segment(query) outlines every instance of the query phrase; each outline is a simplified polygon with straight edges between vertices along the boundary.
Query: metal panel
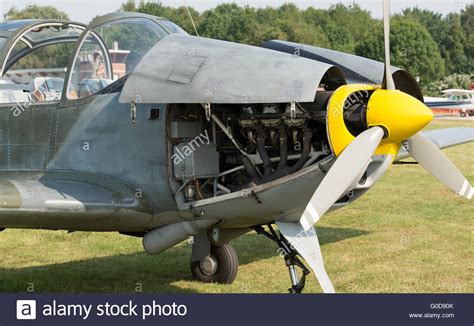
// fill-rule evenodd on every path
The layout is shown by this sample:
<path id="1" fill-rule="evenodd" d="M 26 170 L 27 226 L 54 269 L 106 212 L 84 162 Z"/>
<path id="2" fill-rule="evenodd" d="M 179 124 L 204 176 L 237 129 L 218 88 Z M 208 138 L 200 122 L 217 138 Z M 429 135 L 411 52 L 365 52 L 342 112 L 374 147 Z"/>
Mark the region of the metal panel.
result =
<path id="1" fill-rule="evenodd" d="M 174 147 L 174 153 L 173 157 L 174 167 L 174 174 L 176 179 L 188 179 L 210 177 L 216 177 L 219 173 L 219 156 L 215 144 L 204 144 L 192 150 L 190 144 L 191 143 L 182 143 Z"/>
<path id="2" fill-rule="evenodd" d="M 166 37 L 156 44 L 142 60 L 128 78 L 120 97 L 120 102 L 127 103 L 134 101 L 139 97 L 142 103 L 283 103 L 292 101 L 303 102 L 311 102 L 315 99 L 316 90 L 325 73 L 333 66 L 331 65 L 284 53 L 257 47 L 185 35 L 174 34 Z"/>
<path id="3" fill-rule="evenodd" d="M 207 58 L 206 57 L 192 56 L 188 56 L 184 58 L 182 63 L 174 68 L 167 80 L 171 82 L 175 82 L 185 84 L 190 84 L 195 76 L 201 68 Z"/>
<path id="4" fill-rule="evenodd" d="M 5 170 L 40 170 L 44 169 L 45 163 L 45 158 L 48 152 L 49 140 L 53 131 L 50 125 L 51 113 L 55 104 L 51 103 L 31 103 L 15 104 L 10 107 L 6 106 L 0 108 L 0 127 L 2 130 L 0 133 L 0 153 L 4 154 L 3 158 L 0 158 L 0 167 Z"/>
<path id="5" fill-rule="evenodd" d="M 168 182 L 166 122 L 166 111 L 164 106 L 153 106 L 160 109 L 163 119 L 155 120 L 148 120 L 148 111 L 152 106 L 138 103 L 136 124 L 131 124 L 130 113 L 130 105 L 118 103 L 118 93 L 113 93 L 70 102 L 73 106 L 57 110 L 57 118 L 52 126 L 59 131 L 54 133 L 53 147 L 50 151 L 50 159 L 47 166 L 47 170 L 66 170 L 83 171 L 116 177 L 140 189 L 144 195 L 150 195 L 150 204 L 154 210 L 158 211 L 175 209 L 176 205 L 171 195 Z"/>
<path id="6" fill-rule="evenodd" d="M 180 121 L 178 122 L 171 122 L 170 125 L 170 134 L 172 138 L 192 138 L 198 136 L 202 131 L 203 127 L 201 122 L 197 121 Z"/>
<path id="7" fill-rule="evenodd" d="M 303 57 L 336 66 L 342 71 L 348 83 L 376 84 L 379 85 L 383 83 L 384 67 L 384 63 L 358 56 L 342 52 L 301 44 L 277 40 L 273 40 L 264 43 L 262 47 L 287 53 L 296 54 Z M 421 90 L 415 79 L 406 71 L 397 67 L 392 66 L 391 68 L 396 88 L 413 96 L 423 102 L 423 98 Z"/>
<path id="8" fill-rule="evenodd" d="M 382 84 L 384 69 L 384 63 L 362 57 L 337 51 L 291 42 L 277 40 L 273 40 L 264 43 L 262 47 L 289 53 L 296 53 L 301 56 L 314 60 L 337 66 L 340 68 L 349 82 Z M 400 69 L 392 66 L 392 73 Z"/>

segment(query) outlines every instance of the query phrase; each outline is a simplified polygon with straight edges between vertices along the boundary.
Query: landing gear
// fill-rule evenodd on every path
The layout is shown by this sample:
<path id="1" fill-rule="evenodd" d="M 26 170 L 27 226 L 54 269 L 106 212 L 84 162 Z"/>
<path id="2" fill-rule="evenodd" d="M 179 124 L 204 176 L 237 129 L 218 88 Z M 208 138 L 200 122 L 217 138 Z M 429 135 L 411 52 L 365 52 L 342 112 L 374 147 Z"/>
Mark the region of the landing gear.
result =
<path id="1" fill-rule="evenodd" d="M 261 226 L 252 227 L 257 233 L 265 236 L 278 244 L 279 248 L 279 253 L 284 256 L 285 263 L 288 268 L 290 276 L 291 284 L 291 288 L 289 288 L 289 292 L 292 294 L 302 293 L 305 286 L 306 277 L 310 272 L 297 256 L 298 252 L 294 249 L 282 235 L 278 235 L 273 228 L 270 223 L 268 226 L 270 232 L 268 232 Z M 301 269 L 302 273 L 301 278 L 298 278 L 297 267 Z"/>
<path id="2" fill-rule="evenodd" d="M 238 260 L 237 253 L 231 244 L 226 244 L 221 246 L 212 246 L 211 248 L 210 255 L 199 261 L 191 262 L 191 271 L 194 279 L 207 283 L 215 283 L 230 284 L 235 280 L 238 269 Z"/>
<path id="3" fill-rule="evenodd" d="M 466 118 L 466 112 L 460 112 L 460 116 L 464 118 L 465 116 Z"/>

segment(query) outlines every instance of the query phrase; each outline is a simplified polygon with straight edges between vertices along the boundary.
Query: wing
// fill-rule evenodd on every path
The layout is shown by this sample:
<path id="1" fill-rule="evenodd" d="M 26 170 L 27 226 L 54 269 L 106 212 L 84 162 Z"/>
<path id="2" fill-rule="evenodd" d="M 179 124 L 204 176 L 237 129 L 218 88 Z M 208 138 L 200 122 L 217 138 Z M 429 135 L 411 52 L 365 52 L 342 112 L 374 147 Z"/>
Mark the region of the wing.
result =
<path id="1" fill-rule="evenodd" d="M 442 149 L 460 145 L 470 142 L 474 141 L 474 128 L 462 127 L 457 127 L 455 128 L 439 129 L 422 132 L 439 148 Z M 402 147 L 397 156 L 395 161 L 399 161 L 406 158 L 410 157 L 407 151 Z"/>
<path id="2" fill-rule="evenodd" d="M 148 222 L 151 218 L 145 202 L 135 195 L 136 190 L 111 178 L 91 174 L 64 172 L 46 173 L 39 173 L 33 174 L 29 173 L 9 174 L 0 175 L 0 228 L 27 228 L 77 230 L 89 230 L 120 231 L 127 224 L 126 231 L 132 229 Z M 130 218 L 126 222 L 122 215 L 126 215 Z"/>

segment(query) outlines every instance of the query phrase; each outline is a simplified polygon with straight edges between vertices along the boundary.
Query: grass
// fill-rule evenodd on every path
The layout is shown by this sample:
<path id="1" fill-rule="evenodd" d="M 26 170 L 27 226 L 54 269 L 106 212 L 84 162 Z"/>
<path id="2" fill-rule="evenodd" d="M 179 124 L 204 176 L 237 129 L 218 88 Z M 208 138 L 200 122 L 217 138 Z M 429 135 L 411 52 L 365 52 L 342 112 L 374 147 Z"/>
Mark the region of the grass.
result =
<path id="1" fill-rule="evenodd" d="M 354 204 L 324 217 L 317 225 L 327 270 L 338 292 L 360 293 L 373 292 L 397 293 L 404 292 L 474 292 L 473 204 L 454 195 L 418 165 L 394 165 L 387 173 L 367 194 Z M 238 277 L 232 285 L 203 284 L 191 280 L 188 263 L 191 250 L 187 242 L 153 258 L 143 252 L 140 239 L 107 233 L 74 233 L 28 230 L 6 230 L 0 234 L 0 292 L 19 292 L 106 293 L 158 292 L 167 293 L 285 293 L 289 285 L 288 272 L 273 243 L 263 237 L 250 233 L 233 242 L 239 254 L 240 265 Z M 474 182 L 474 143 L 444 150 L 470 181 Z M 460 126 L 474 126 L 472 122 L 446 121 L 435 121 L 428 128 Z M 321 292 L 315 278 L 310 275 L 305 292 Z"/>

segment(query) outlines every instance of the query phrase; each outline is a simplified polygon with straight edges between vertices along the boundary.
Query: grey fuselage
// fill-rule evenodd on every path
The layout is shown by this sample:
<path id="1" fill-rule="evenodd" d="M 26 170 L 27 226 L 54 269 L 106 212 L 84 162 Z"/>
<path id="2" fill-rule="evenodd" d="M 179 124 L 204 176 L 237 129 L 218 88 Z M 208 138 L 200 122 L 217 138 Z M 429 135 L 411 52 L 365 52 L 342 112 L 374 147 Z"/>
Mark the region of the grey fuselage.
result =
<path id="1" fill-rule="evenodd" d="M 142 221 L 123 223 L 134 226 L 150 220 L 153 213 L 176 210 L 176 204 L 171 194 L 166 169 L 166 145 L 165 106 L 140 105 L 136 125 L 130 122 L 130 105 L 118 103 L 118 93 L 95 96 L 81 101 L 76 101 L 70 106 L 62 106 L 57 103 L 5 106 L 0 107 L 0 169 L 4 183 L 10 182 L 17 191 L 5 200 L 4 209 L 12 208 L 12 218 L 1 217 L 3 227 L 39 227 L 68 228 L 69 220 L 74 221 L 74 215 L 91 215 L 89 225 L 95 215 L 100 219 L 125 211 L 133 221 L 134 215 Z M 67 201 L 62 209 L 59 202 L 67 198 L 85 206 L 68 211 Z M 147 120 L 151 107 L 162 109 L 161 119 Z M 45 201 L 53 202 L 56 197 L 58 207 L 47 207 Z M 37 211 L 38 215 L 45 214 L 43 219 L 27 211 Z M 64 216 L 63 222 L 57 216 Z M 19 202 L 19 207 L 15 207 L 15 202 Z M 111 205 L 106 207 L 108 201 Z"/>

